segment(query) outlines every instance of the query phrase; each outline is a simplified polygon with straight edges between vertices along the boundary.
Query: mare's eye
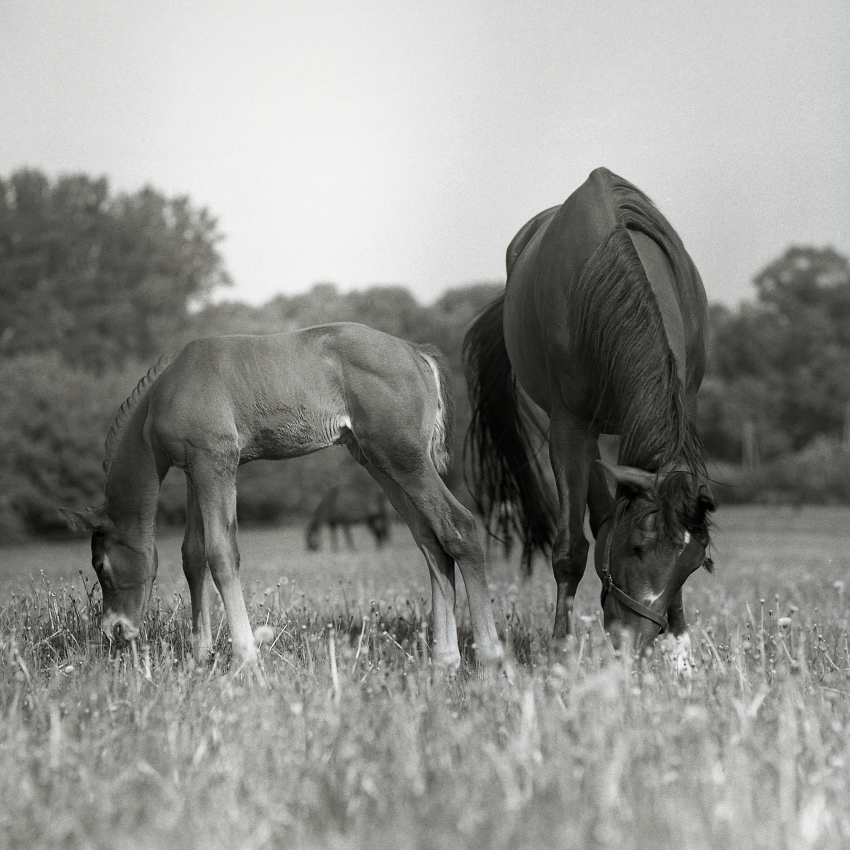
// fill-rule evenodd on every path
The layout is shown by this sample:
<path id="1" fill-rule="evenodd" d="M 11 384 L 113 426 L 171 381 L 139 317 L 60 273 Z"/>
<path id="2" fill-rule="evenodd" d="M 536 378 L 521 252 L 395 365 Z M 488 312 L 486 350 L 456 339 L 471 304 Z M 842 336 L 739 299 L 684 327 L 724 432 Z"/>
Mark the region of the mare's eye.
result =
<path id="1" fill-rule="evenodd" d="M 640 553 L 642 546 L 643 536 L 639 527 L 632 530 L 629 539 L 629 546 L 634 553 Z"/>

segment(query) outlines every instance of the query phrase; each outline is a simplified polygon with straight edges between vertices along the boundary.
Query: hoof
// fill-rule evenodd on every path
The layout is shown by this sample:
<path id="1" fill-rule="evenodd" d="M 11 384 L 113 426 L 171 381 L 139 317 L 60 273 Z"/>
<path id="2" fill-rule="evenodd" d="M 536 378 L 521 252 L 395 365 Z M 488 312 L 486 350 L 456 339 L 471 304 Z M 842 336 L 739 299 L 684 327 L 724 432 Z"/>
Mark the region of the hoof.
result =
<path id="1" fill-rule="evenodd" d="M 252 685 L 256 685 L 262 688 L 268 688 L 268 683 L 262 666 L 258 658 L 254 658 L 245 660 L 233 671 L 232 678 L 235 679 L 240 678 L 247 684 Z"/>
<path id="2" fill-rule="evenodd" d="M 677 675 L 685 679 L 692 678 L 694 670 L 694 663 L 691 650 L 691 642 L 689 634 L 686 632 L 681 635 L 668 637 L 661 643 L 662 651 L 671 664 L 672 671 Z"/>
<path id="3" fill-rule="evenodd" d="M 455 681 L 460 665 L 452 666 L 432 662 L 431 678 L 434 683 L 438 683 L 451 684 Z"/>
<path id="4" fill-rule="evenodd" d="M 566 660 L 571 652 L 575 650 L 575 637 L 568 634 L 566 638 L 551 638 L 547 651 L 548 661 L 550 665 L 556 665 L 563 664 Z"/>

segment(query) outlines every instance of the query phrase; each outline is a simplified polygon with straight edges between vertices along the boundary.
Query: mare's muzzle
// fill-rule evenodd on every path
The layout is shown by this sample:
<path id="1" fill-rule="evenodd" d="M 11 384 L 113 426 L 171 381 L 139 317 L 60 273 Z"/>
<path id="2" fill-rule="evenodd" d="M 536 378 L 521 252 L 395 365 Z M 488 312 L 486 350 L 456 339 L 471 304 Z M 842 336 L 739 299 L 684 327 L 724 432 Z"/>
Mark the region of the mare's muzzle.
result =
<path id="1" fill-rule="evenodd" d="M 610 594 L 625 608 L 640 617 L 657 625 L 661 634 L 668 630 L 669 625 L 666 613 L 657 611 L 635 599 L 614 583 L 610 568 L 611 551 L 615 532 L 620 512 L 616 506 L 614 513 L 610 520 L 610 527 L 607 533 L 604 546 L 602 563 L 600 571 L 600 578 L 602 582 L 602 587 L 600 603 L 604 611 L 606 600 Z"/>

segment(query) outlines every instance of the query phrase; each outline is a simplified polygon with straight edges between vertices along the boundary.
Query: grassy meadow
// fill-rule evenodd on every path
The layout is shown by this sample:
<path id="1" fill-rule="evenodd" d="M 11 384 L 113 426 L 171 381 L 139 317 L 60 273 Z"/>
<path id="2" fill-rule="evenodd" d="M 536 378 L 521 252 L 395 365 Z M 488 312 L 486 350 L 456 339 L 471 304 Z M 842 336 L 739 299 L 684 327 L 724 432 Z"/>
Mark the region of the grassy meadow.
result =
<path id="1" fill-rule="evenodd" d="M 392 545 L 378 553 L 358 528 L 358 551 L 308 553 L 299 528 L 242 532 L 243 585 L 254 625 L 267 627 L 262 653 L 269 688 L 247 682 L 230 669 L 226 626 L 217 629 L 217 662 L 209 669 L 191 662 L 188 594 L 179 564 L 179 536 L 160 540 L 160 573 L 138 660 L 109 648 L 99 636 L 87 540 L 0 548 L 0 848 L 422 848 L 791 848 L 850 847 L 850 657 L 847 595 L 850 591 L 850 509 L 725 508 L 718 512 L 714 546 L 715 576 L 700 571 L 685 588 L 696 666 L 690 681 L 676 678 L 661 645 L 644 664 L 613 656 L 599 623 L 599 582 L 590 569 L 576 601 L 576 639 L 561 664 L 549 664 L 546 653 L 554 606 L 554 584 L 548 566 L 540 562 L 531 581 L 521 581 L 516 566 L 494 552 L 490 580 L 498 627 L 513 659 L 513 680 L 476 672 L 463 592 L 458 603 L 466 663 L 453 682 L 433 680 L 427 658 L 428 572 L 406 529 L 396 526 Z"/>

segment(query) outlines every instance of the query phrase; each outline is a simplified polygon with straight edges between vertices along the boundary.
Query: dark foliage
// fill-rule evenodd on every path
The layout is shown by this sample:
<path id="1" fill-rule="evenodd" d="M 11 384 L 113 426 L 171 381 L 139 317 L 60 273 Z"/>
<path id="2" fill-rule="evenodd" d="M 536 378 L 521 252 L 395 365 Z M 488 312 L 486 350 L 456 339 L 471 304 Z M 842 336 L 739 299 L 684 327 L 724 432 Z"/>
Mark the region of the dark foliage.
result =
<path id="1" fill-rule="evenodd" d="M 133 359 L 155 358 L 162 342 L 188 325 L 190 303 L 229 281 L 215 245 L 220 238 L 213 218 L 204 210 L 194 209 L 187 198 L 168 199 L 149 187 L 131 195 L 111 196 L 106 179 L 80 175 L 62 178 L 52 183 L 38 171 L 20 171 L 0 183 L 0 353 L 6 356 L 56 350 L 67 363 L 91 369 L 109 369 Z"/>
<path id="2" fill-rule="evenodd" d="M 730 461 L 740 461 L 746 452 L 743 443 L 748 429 L 756 443 L 757 458 L 764 462 L 790 451 L 800 451 L 820 435 L 847 440 L 850 397 L 850 266 L 847 259 L 830 249 L 793 247 L 759 274 L 754 281 L 758 297 L 735 311 L 716 306 L 712 309 L 708 372 L 701 398 L 701 430 L 707 446 L 714 456 Z"/>

